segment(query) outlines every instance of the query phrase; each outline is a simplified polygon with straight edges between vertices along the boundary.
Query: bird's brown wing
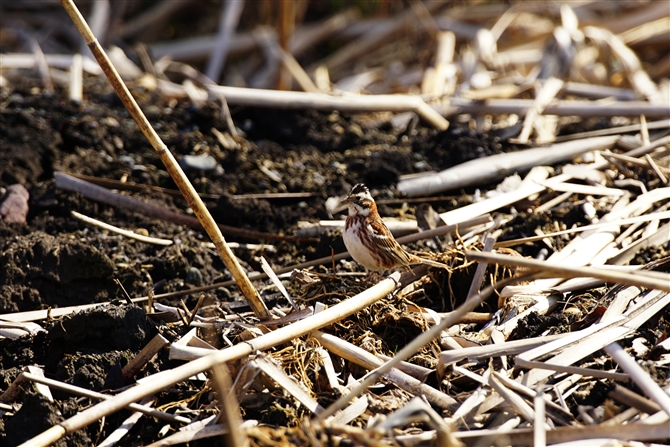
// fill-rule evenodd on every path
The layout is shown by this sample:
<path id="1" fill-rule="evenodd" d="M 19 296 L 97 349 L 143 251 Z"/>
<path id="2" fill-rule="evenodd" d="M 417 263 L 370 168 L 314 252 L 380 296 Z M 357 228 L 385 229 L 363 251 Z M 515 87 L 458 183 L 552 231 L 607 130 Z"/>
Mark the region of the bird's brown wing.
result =
<path id="1" fill-rule="evenodd" d="M 368 218 L 366 224 L 372 235 L 372 239 L 374 243 L 380 250 L 390 261 L 388 264 L 399 265 L 408 265 L 418 263 L 419 261 L 414 259 L 415 257 L 406 252 L 395 239 L 384 223 L 380 220 L 372 219 Z"/>

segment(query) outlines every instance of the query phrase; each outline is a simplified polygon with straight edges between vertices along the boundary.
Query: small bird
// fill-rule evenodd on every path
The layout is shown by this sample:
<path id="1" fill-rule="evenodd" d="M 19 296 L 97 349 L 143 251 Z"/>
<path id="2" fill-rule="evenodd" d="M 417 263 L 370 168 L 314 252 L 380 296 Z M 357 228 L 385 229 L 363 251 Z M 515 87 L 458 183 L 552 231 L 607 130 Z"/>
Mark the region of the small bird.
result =
<path id="1" fill-rule="evenodd" d="M 365 184 L 359 183 L 354 186 L 345 199 L 340 202 L 348 205 L 348 213 L 343 234 L 343 240 L 348 251 L 357 262 L 373 272 L 385 270 L 400 266 L 407 266 L 421 263 L 437 267 L 449 269 L 447 265 L 434 261 L 422 258 L 409 253 L 397 242 L 379 215 L 376 204 Z"/>

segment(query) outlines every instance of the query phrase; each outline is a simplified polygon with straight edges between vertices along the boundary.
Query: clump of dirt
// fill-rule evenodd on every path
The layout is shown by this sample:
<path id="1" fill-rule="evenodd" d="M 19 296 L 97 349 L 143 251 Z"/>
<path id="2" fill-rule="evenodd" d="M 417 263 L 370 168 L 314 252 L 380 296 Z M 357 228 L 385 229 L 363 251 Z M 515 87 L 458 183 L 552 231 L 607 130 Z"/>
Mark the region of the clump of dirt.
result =
<path id="1" fill-rule="evenodd" d="M 1 249 L 0 262 L 4 267 L 0 273 L 0 311 L 7 312 L 36 309 L 46 306 L 60 306 L 89 303 L 108 299 L 114 292 L 110 282 L 115 266 L 107 255 L 89 244 L 74 240 L 66 234 L 53 236 L 38 231 L 23 237 L 7 241 Z"/>
<path id="2" fill-rule="evenodd" d="M 58 405 L 51 402 L 44 395 L 33 392 L 25 392 L 23 398 L 23 404 L 20 410 L 11 418 L 6 421 L 5 426 L 5 442 L 9 445 L 18 445 L 36 436 L 55 425 L 63 420 Z M 56 445 L 63 447 L 67 445 L 65 440 L 61 440 Z"/>
<path id="3" fill-rule="evenodd" d="M 116 302 L 109 305 L 92 308 L 52 322 L 46 329 L 32 336 L 25 336 L 16 340 L 6 338 L 0 339 L 0 352 L 13 352 L 12 356 L 0 356 L 1 382 L 5 389 L 17 378 L 25 366 L 42 365 L 45 376 L 87 389 L 97 391 L 120 388 L 126 385 L 121 370 L 146 344 L 150 338 L 162 331 L 170 338 L 169 333 L 149 319 L 142 308 Z M 49 401 L 44 395 L 34 392 L 31 384 L 21 396 L 22 407 L 15 415 L 7 420 L 4 435 L 0 435 L 0 444 L 15 445 L 31 438 L 67 417 L 74 415 L 81 408 L 79 402 L 68 393 L 53 388 L 54 402 Z M 62 445 L 86 445 L 97 435 L 93 432 L 81 431 L 67 437 Z M 123 415 L 115 415 L 113 419 L 123 418 Z"/>

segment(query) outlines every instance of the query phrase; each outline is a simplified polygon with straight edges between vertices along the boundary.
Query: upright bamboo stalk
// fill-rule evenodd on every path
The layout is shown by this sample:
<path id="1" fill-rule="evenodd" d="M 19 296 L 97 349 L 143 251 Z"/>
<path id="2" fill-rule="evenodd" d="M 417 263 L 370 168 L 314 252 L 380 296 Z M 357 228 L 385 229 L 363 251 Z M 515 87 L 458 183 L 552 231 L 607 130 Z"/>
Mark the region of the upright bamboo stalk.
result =
<path id="1" fill-rule="evenodd" d="M 279 41 L 279 45 L 284 52 L 289 51 L 290 41 L 294 33 L 295 27 L 295 23 L 296 9 L 295 0 L 281 0 L 279 3 Z M 291 75 L 289 71 L 285 66 L 280 69 L 277 86 L 279 90 L 291 90 Z"/>
<path id="2" fill-rule="evenodd" d="M 263 320 L 270 318 L 267 308 L 248 278 L 244 273 L 233 253 L 226 243 L 220 230 L 212 218 L 209 212 L 175 159 L 150 124 L 132 96 L 89 27 L 72 0 L 60 0 L 63 6 L 69 15 L 116 92 L 132 117 L 158 154 L 169 173 L 179 188 L 182 194 L 208 234 L 250 305 L 256 315 Z"/>

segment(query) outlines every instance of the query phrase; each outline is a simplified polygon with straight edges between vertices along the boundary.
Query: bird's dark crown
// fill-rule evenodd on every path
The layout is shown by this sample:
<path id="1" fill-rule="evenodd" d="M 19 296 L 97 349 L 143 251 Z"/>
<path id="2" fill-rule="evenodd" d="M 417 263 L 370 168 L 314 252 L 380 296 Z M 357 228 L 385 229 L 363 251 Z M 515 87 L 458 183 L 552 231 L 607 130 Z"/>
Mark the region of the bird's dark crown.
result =
<path id="1" fill-rule="evenodd" d="M 363 183 L 359 183 L 355 185 L 354 185 L 349 194 L 351 196 L 362 194 L 369 194 L 369 190 Z"/>

